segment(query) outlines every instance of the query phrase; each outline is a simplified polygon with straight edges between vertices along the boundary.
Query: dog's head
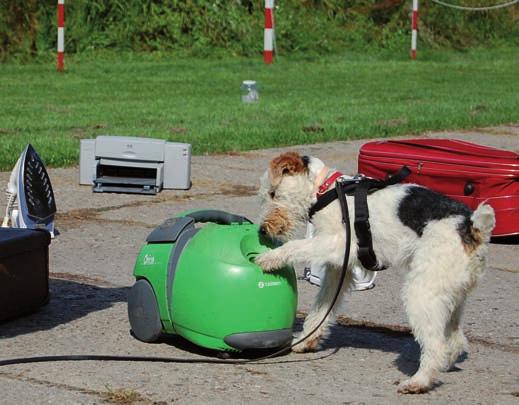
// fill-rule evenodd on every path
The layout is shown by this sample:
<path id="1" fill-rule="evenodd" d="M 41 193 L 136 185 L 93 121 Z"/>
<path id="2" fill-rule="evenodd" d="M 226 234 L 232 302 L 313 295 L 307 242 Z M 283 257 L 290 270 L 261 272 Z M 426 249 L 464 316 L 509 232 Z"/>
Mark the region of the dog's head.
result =
<path id="1" fill-rule="evenodd" d="M 315 188 L 314 181 L 317 173 L 325 166 L 319 159 L 307 156 L 302 156 L 294 152 L 287 152 L 273 159 L 270 163 L 268 169 L 262 177 L 259 194 L 263 212 L 260 229 L 262 234 L 273 238 L 288 239 L 297 225 L 304 223 L 308 218 L 308 210 L 315 201 Z"/>

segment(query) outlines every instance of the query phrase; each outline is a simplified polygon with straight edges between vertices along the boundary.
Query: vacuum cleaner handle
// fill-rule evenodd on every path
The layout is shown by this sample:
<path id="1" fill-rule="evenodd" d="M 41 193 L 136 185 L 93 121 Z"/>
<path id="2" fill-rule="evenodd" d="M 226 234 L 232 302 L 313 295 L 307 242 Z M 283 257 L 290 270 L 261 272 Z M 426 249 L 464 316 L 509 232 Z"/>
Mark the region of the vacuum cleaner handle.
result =
<path id="1" fill-rule="evenodd" d="M 224 211 L 218 210 L 202 210 L 189 213 L 185 216 L 193 218 L 197 222 L 213 222 L 222 225 L 229 225 L 233 223 L 243 224 L 244 223 L 248 223 L 252 224 L 253 222 L 246 218 L 242 216 L 229 213 Z"/>
<path id="2" fill-rule="evenodd" d="M 229 225 L 235 223 L 241 224 L 248 223 L 252 224 L 252 221 L 244 217 L 218 210 L 200 210 L 198 211 L 186 212 L 176 217 L 169 219 L 154 229 L 148 236 L 146 240 L 149 243 L 175 243 L 182 233 L 188 229 L 194 228 L 194 222 L 211 222 L 223 225 Z"/>

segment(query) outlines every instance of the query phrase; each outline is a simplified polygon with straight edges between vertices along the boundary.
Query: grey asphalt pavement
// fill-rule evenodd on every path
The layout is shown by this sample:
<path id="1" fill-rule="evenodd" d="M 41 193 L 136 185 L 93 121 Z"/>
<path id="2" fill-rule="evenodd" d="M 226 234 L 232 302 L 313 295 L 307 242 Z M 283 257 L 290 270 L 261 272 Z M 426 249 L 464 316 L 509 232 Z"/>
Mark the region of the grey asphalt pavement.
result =
<path id="1" fill-rule="evenodd" d="M 95 362 L 60 362 L 0 367 L 0 404 L 92 404 L 96 403 L 189 404 L 207 403 L 410 404 L 506 404 L 519 403 L 519 246 L 516 241 L 491 245 L 489 267 L 478 289 L 469 297 L 463 325 L 471 344 L 470 354 L 454 370 L 441 375 L 438 387 L 429 393 L 417 396 L 403 396 L 396 393 L 396 383 L 415 371 L 418 365 L 419 349 L 409 333 L 400 297 L 402 275 L 398 269 L 389 269 L 378 276 L 374 290 L 352 293 L 345 298 L 341 308 L 341 316 L 320 351 L 302 355 L 290 354 L 264 364 L 234 365 Z M 133 283 L 132 270 L 137 253 L 150 231 L 169 217 L 185 209 L 210 208 L 225 210 L 257 219 L 259 206 L 256 196 L 259 177 L 270 159 L 281 151 L 292 150 L 321 157 L 328 165 L 355 174 L 359 148 L 367 139 L 255 151 L 192 157 L 192 187 L 189 191 L 168 190 L 153 196 L 118 194 L 93 194 L 90 187 L 78 185 L 79 168 L 49 169 L 59 211 L 56 224 L 61 233 L 50 245 L 51 302 L 35 314 L 0 324 L 0 359 L 31 356 L 70 354 L 109 354 L 198 358 L 212 355 L 176 337 L 154 344 L 143 343 L 130 336 L 126 308 L 127 292 Z M 493 128 L 420 134 L 424 137 L 456 138 L 519 152 L 519 124 Z M 300 312 L 305 314 L 319 288 L 304 281 L 298 281 Z M 0 173 L 0 186 L 6 185 L 9 173 Z"/>

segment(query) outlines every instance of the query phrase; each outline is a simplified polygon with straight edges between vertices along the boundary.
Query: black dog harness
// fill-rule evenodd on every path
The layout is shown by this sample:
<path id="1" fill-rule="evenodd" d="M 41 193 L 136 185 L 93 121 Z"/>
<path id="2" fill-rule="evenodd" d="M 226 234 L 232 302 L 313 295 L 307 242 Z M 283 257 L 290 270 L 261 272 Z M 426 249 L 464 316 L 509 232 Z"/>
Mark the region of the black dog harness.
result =
<path id="1" fill-rule="evenodd" d="M 373 271 L 385 270 L 385 267 L 379 267 L 373 248 L 369 219 L 369 211 L 367 201 L 367 195 L 391 185 L 397 184 L 407 177 L 411 172 L 409 168 L 404 166 L 401 170 L 384 180 L 378 180 L 359 174 L 350 179 L 344 179 L 336 177 L 336 187 L 324 193 L 318 193 L 318 197 L 317 202 L 309 209 L 309 217 L 311 221 L 314 214 L 324 208 L 337 199 L 339 199 L 342 210 L 347 212 L 346 198 L 339 198 L 339 189 L 342 195 L 347 195 L 354 196 L 354 206 L 355 210 L 354 227 L 358 242 L 358 258 L 364 268 Z"/>

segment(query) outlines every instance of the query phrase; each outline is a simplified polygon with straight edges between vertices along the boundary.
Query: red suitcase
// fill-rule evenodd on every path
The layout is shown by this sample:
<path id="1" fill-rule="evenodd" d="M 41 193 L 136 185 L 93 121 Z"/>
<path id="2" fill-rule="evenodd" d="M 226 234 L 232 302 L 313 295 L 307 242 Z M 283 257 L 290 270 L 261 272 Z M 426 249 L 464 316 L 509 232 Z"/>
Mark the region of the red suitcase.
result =
<path id="1" fill-rule="evenodd" d="M 494 208 L 496 215 L 496 225 L 492 236 L 506 236 L 519 234 L 519 153 L 497 149 L 462 141 L 446 139 L 412 139 L 410 140 L 391 140 L 370 142 L 363 145 L 360 150 L 358 162 L 358 170 L 367 176 L 381 179 L 397 171 L 404 165 L 409 167 L 413 173 L 404 181 L 423 185 L 464 203 L 474 210 L 483 202 L 487 202 Z"/>

